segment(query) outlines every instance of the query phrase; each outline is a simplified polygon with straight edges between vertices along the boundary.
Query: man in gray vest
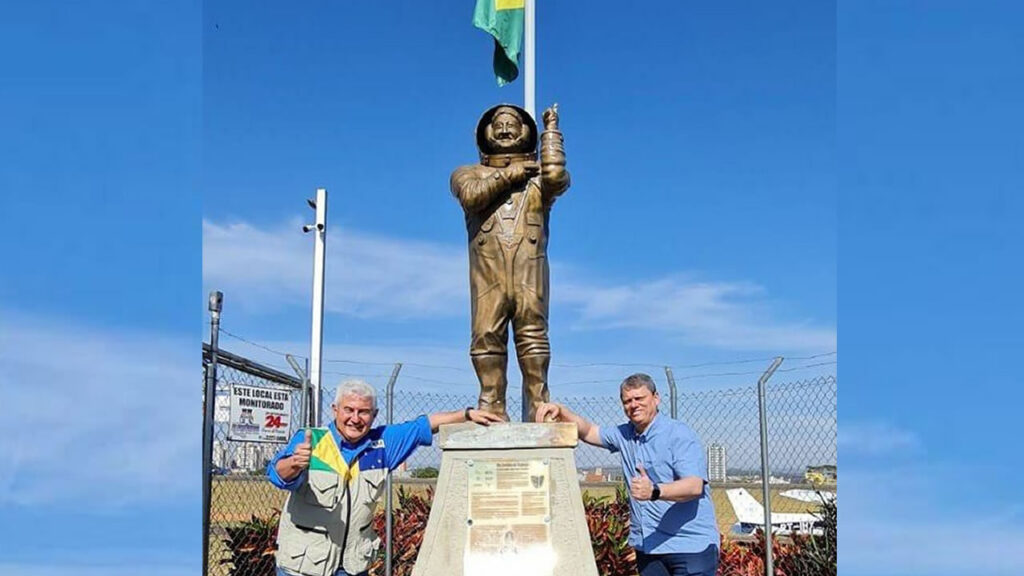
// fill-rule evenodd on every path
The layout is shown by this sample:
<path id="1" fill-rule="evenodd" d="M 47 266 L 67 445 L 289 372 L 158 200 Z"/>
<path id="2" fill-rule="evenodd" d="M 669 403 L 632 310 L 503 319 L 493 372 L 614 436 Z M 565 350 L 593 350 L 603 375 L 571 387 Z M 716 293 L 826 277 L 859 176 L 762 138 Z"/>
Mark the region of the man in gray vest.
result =
<path id="1" fill-rule="evenodd" d="M 268 465 L 267 476 L 275 486 L 290 491 L 280 517 L 277 558 L 278 576 L 366 576 L 379 546 L 379 539 L 371 526 L 376 503 L 383 493 L 387 474 L 407 459 L 417 447 L 430 445 L 439 425 L 470 421 L 484 425 L 500 421 L 499 417 L 488 412 L 467 407 L 463 410 L 425 415 L 408 422 L 376 427 L 371 426 L 377 414 L 375 388 L 360 380 L 348 380 L 339 385 L 332 408 L 334 419 L 327 427 L 300 430 Z"/>

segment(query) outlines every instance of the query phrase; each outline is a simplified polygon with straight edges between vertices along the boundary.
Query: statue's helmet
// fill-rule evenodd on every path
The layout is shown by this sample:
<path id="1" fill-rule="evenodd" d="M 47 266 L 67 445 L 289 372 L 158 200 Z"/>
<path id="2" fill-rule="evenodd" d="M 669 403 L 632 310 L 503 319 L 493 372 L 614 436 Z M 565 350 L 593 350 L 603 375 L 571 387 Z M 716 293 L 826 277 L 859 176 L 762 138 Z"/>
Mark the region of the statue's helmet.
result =
<path id="1" fill-rule="evenodd" d="M 521 108 L 510 104 L 500 104 L 489 109 L 484 113 L 478 122 L 476 132 L 477 146 L 482 160 L 494 156 L 522 156 L 535 157 L 538 139 L 537 125 L 531 115 Z M 512 135 L 496 133 L 496 128 L 503 116 L 512 116 L 518 119 L 520 127 L 520 133 Z M 506 144 L 502 145 L 501 138 L 507 138 Z M 497 127 L 497 131 L 501 132 L 501 128 Z"/>

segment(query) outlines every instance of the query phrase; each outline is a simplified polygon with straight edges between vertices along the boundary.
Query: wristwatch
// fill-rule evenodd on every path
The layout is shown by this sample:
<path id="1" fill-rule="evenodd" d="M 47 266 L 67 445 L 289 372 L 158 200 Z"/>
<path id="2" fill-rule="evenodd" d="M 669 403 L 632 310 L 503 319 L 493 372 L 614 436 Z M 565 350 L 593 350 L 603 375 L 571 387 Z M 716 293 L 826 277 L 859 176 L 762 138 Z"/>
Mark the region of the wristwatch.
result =
<path id="1" fill-rule="evenodd" d="M 659 500 L 661 495 L 661 491 L 658 484 L 653 484 L 651 497 L 650 500 L 655 501 Z"/>
<path id="2" fill-rule="evenodd" d="M 464 420 L 467 422 L 471 421 L 470 420 L 470 412 L 472 408 L 472 407 L 467 406 L 464 411 Z"/>

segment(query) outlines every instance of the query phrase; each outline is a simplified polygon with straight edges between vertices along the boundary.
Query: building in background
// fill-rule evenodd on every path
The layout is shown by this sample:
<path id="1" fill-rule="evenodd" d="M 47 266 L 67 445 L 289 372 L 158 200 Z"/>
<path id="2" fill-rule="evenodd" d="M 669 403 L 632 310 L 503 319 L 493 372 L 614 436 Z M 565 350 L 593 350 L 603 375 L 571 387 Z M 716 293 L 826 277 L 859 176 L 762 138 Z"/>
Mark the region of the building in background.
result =
<path id="1" fill-rule="evenodd" d="M 725 482 L 727 479 L 727 463 L 725 447 L 717 443 L 711 443 L 707 449 L 707 471 L 709 482 Z"/>
<path id="2" fill-rule="evenodd" d="M 814 485 L 826 483 L 836 483 L 837 479 L 837 467 L 834 465 L 824 465 L 820 466 L 807 466 L 804 477 L 807 482 Z"/>

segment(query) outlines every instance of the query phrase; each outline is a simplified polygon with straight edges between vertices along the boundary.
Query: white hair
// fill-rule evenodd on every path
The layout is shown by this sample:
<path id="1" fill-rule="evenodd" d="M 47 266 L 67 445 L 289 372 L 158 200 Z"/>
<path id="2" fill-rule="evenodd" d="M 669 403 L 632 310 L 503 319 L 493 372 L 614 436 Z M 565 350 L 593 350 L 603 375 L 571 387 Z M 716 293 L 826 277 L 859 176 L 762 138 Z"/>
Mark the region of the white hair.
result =
<path id="1" fill-rule="evenodd" d="M 337 389 L 335 397 L 335 404 L 338 404 L 344 396 L 351 395 L 363 398 L 370 398 L 373 409 L 377 409 L 376 391 L 374 387 L 361 379 L 350 379 L 341 382 Z"/>

